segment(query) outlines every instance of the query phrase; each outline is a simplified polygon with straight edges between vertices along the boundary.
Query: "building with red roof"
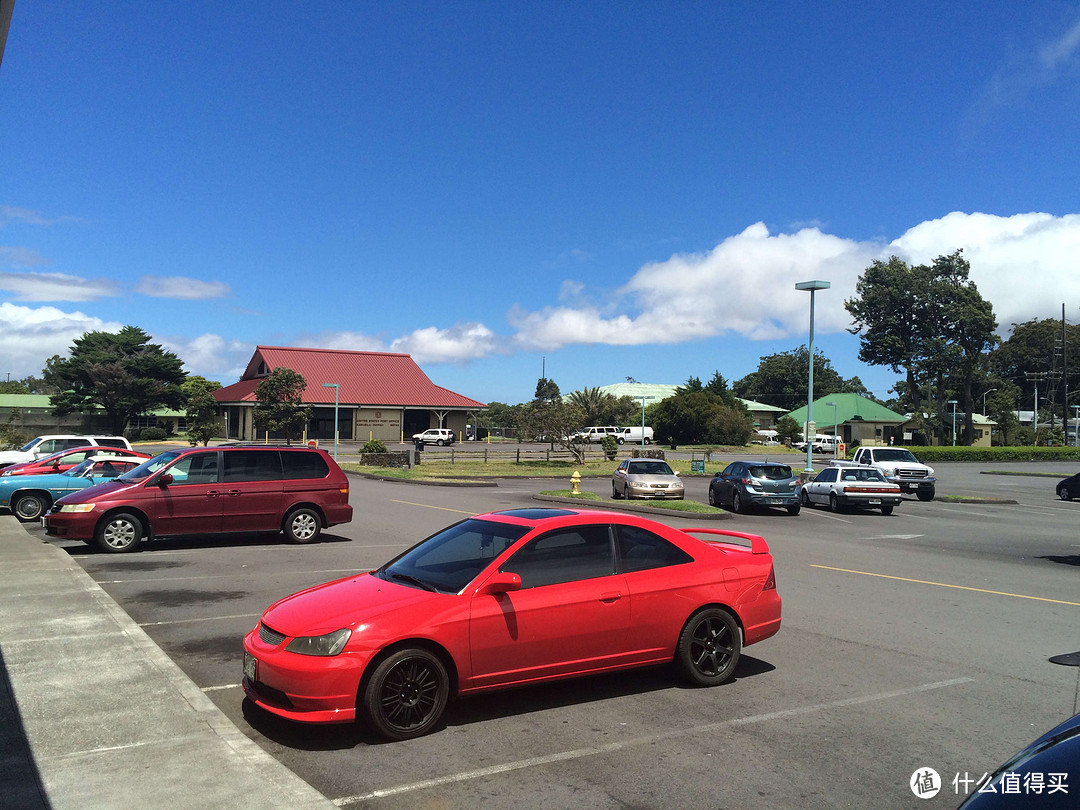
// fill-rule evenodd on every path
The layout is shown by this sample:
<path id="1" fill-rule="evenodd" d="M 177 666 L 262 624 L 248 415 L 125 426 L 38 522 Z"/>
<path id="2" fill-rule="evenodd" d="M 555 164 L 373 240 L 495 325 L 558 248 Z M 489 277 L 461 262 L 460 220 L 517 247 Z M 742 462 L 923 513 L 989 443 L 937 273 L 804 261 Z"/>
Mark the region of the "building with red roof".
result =
<path id="1" fill-rule="evenodd" d="M 213 392 L 226 419 L 226 434 L 229 438 L 252 441 L 266 438 L 257 434 L 254 425 L 255 388 L 276 368 L 287 368 L 299 373 L 308 383 L 301 400 L 313 410 L 307 432 L 307 439 L 334 439 L 335 401 L 340 441 L 372 439 L 396 442 L 432 427 L 446 427 L 463 437 L 467 424 L 475 425 L 477 416 L 485 404 L 434 384 L 408 354 L 285 347 L 258 346 L 239 381 Z"/>

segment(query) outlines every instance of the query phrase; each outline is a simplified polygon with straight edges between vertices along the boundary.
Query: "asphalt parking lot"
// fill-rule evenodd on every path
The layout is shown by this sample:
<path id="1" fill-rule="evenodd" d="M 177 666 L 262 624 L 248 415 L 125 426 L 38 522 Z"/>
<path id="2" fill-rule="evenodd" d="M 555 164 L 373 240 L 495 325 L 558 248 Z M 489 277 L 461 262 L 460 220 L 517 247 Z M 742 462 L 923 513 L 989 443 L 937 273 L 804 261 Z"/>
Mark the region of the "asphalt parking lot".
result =
<path id="1" fill-rule="evenodd" d="M 739 515 L 722 526 L 763 535 L 773 548 L 785 622 L 778 636 L 747 649 L 733 681 L 714 689 L 689 689 L 660 668 L 483 696 L 454 703 L 435 734 L 405 743 L 382 744 L 354 726 L 303 727 L 277 720 L 246 704 L 239 686 L 243 637 L 271 601 L 307 586 L 373 567 L 440 527 L 476 512 L 527 504 L 550 481 L 501 481 L 499 487 L 458 489 L 353 479 L 354 522 L 327 532 L 317 546 L 291 546 L 274 536 L 160 539 L 138 554 L 107 556 L 80 544 L 59 542 L 241 731 L 338 806 L 632 807 L 863 807 L 956 806 L 953 776 L 979 776 L 1078 708 L 1078 670 L 1050 664 L 1048 657 L 1080 649 L 1080 505 L 1053 497 L 1054 478 L 984 476 L 975 465 L 949 465 L 940 470 L 943 494 L 1007 496 L 1018 504 L 925 503 L 909 498 L 888 518 L 876 512 L 836 515 L 820 510 Z M 942 773 L 944 788 L 937 798 L 920 803 L 907 785 L 914 771 L 928 766 Z M 704 502 L 707 479 L 693 478 L 688 495 Z M 608 479 L 586 479 L 585 488 L 607 494 Z M 663 521 L 683 527 L 696 521 L 673 517 Z M 1080 794 L 1080 771 L 1070 782 Z"/>

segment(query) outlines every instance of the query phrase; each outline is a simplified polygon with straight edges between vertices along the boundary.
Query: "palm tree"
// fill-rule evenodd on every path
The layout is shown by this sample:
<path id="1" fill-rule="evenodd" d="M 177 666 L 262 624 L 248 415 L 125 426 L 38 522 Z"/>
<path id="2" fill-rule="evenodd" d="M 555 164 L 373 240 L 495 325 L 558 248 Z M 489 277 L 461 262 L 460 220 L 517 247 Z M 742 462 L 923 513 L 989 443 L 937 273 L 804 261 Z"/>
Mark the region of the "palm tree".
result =
<path id="1" fill-rule="evenodd" d="M 582 390 L 573 392 L 568 395 L 569 402 L 581 408 L 586 416 L 586 425 L 594 425 L 599 424 L 606 394 L 602 394 L 599 387 L 590 388 L 586 387 Z"/>

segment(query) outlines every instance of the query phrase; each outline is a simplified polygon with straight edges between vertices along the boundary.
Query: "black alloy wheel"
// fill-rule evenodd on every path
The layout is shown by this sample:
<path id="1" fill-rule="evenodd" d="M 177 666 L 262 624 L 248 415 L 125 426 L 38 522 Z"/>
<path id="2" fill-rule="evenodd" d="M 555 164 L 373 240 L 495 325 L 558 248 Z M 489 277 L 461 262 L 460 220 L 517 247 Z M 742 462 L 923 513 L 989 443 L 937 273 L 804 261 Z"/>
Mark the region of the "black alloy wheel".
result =
<path id="1" fill-rule="evenodd" d="M 410 648 L 397 651 L 380 662 L 374 671 L 362 698 L 362 709 L 365 720 L 382 736 L 395 741 L 415 738 L 428 733 L 440 718 L 447 703 L 449 691 L 449 680 L 445 667 L 436 655 L 422 648 Z"/>
<path id="2" fill-rule="evenodd" d="M 729 612 L 719 608 L 709 608 L 697 612 L 685 625 L 678 642 L 676 653 L 676 660 L 683 674 L 691 683 L 701 686 L 715 686 L 730 678 L 740 657 L 742 640 L 740 628 Z"/>

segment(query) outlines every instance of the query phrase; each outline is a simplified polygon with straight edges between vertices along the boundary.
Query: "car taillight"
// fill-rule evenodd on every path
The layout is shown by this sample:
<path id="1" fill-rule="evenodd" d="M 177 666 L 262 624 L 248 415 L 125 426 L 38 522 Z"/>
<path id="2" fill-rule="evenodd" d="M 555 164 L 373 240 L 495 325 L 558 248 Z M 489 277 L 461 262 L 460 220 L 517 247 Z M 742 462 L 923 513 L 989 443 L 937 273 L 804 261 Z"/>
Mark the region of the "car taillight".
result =
<path id="1" fill-rule="evenodd" d="M 776 589 L 776 580 L 774 567 L 771 566 L 769 574 L 763 587 L 763 591 Z"/>

